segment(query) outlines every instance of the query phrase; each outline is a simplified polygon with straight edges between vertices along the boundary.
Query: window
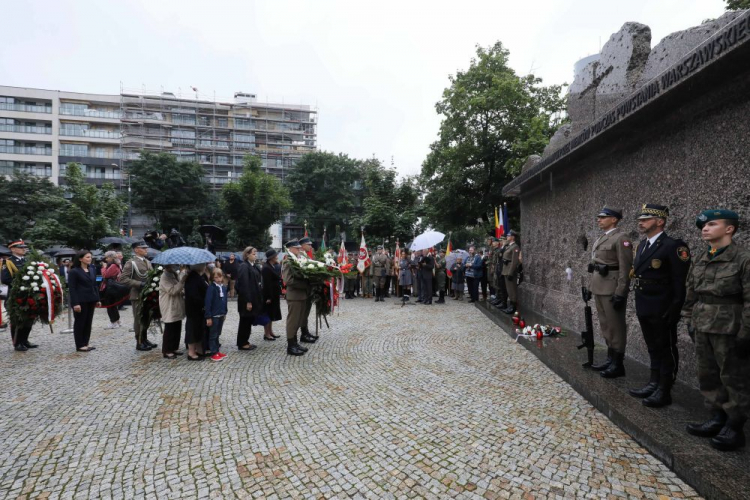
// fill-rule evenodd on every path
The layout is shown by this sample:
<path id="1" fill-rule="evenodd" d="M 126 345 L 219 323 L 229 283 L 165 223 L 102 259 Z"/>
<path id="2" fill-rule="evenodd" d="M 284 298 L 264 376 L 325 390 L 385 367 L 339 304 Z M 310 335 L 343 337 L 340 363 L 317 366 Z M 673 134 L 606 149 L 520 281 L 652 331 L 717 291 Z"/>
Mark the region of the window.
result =
<path id="1" fill-rule="evenodd" d="M 60 146 L 60 156 L 88 156 L 88 145 L 82 144 L 70 144 L 62 143 Z"/>
<path id="2" fill-rule="evenodd" d="M 217 126 L 220 127 L 228 127 L 228 118 L 217 118 Z"/>
<path id="3" fill-rule="evenodd" d="M 79 136 L 85 136 L 89 128 L 89 124 L 69 123 L 61 123 L 60 135 Z"/>
<path id="4" fill-rule="evenodd" d="M 249 119 L 237 118 L 235 118 L 234 123 L 235 121 L 235 126 L 236 128 L 245 129 L 252 129 L 253 127 L 253 121 Z"/>

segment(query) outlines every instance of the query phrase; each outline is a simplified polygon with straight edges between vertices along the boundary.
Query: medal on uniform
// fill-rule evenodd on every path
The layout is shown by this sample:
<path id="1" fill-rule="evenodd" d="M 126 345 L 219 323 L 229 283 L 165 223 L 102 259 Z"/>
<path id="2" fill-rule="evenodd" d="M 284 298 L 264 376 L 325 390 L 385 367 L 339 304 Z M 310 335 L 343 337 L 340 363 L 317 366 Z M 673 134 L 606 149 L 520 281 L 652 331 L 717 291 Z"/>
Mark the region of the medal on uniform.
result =
<path id="1" fill-rule="evenodd" d="M 661 267 L 662 263 L 663 262 L 659 259 L 653 259 L 651 262 L 651 267 L 654 269 L 658 269 Z"/>

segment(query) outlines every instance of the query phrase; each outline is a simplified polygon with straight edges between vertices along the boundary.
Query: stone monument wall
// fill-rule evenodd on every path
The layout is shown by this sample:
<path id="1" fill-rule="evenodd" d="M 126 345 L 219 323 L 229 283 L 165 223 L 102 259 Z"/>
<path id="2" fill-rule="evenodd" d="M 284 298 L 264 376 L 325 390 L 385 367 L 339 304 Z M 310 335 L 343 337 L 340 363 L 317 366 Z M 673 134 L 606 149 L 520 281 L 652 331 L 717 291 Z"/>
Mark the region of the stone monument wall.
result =
<path id="1" fill-rule="evenodd" d="M 600 58 L 580 71 L 570 89 L 568 111 L 572 122 L 559 130 L 541 157 L 529 158 L 521 174 L 503 189 L 505 194 L 520 197 L 525 282 L 520 287 L 521 310 L 532 310 L 577 331 L 583 328 L 583 305 L 580 292 L 582 281 L 588 283 L 587 265 L 593 243 L 599 235 L 595 215 L 603 205 L 623 208 L 624 218 L 619 225 L 636 243 L 641 237 L 637 232 L 636 214 L 643 203 L 667 204 L 671 213 L 665 232 L 686 241 L 694 254 L 704 247 L 694 222 L 700 210 L 720 206 L 738 211 L 745 222 L 736 239 L 743 245 L 750 245 L 750 12 L 729 13 L 717 20 L 668 36 L 651 50 L 649 27 L 629 22 L 604 45 Z M 628 304 L 628 355 L 647 364 L 648 355 L 635 314 L 632 292 Z M 680 378 L 691 385 L 697 385 L 692 344 L 682 323 L 679 330 Z M 566 268 L 573 269 L 573 279 L 567 280 Z M 595 317 L 595 329 L 602 343 Z"/>

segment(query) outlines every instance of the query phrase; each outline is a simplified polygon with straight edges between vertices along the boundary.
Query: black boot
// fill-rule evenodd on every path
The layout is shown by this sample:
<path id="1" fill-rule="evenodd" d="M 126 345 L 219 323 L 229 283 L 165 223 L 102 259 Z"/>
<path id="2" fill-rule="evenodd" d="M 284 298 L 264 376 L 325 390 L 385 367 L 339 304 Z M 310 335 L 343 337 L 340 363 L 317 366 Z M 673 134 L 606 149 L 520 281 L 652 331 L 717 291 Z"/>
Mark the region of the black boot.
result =
<path id="1" fill-rule="evenodd" d="M 298 344 L 296 339 L 294 340 L 288 340 L 287 354 L 294 356 L 300 356 L 304 355 L 306 351 L 301 348 Z"/>
<path id="2" fill-rule="evenodd" d="M 375 302 L 379 302 L 380 300 L 380 289 L 376 288 L 375 293 Z"/>
<path id="3" fill-rule="evenodd" d="M 638 389 L 630 389 L 629 394 L 634 397 L 641 398 L 645 398 L 651 396 L 657 388 L 659 384 L 659 370 L 654 370 L 652 369 L 650 373 L 650 379 L 648 383 L 643 387 Z"/>
<path id="4" fill-rule="evenodd" d="M 745 419 L 730 419 L 722 429 L 717 436 L 711 439 L 711 445 L 712 447 L 721 451 L 732 451 L 745 447 L 745 437 L 743 428 L 745 423 Z"/>
<path id="5" fill-rule="evenodd" d="M 507 314 L 513 314 L 516 310 L 516 304 L 513 302 L 509 302 L 509 306 L 506 308 L 501 311 Z"/>
<path id="6" fill-rule="evenodd" d="M 672 404 L 671 393 L 671 389 L 673 382 L 673 378 L 671 373 L 666 374 L 661 374 L 658 388 L 649 397 L 645 398 L 642 402 L 643 405 L 648 407 L 659 408 Z"/>
<path id="7" fill-rule="evenodd" d="M 601 371 L 605 370 L 609 367 L 612 362 L 613 354 L 613 350 L 610 348 L 608 348 L 606 360 L 601 364 L 597 365 L 593 365 L 592 364 L 591 369 L 597 371 Z"/>
<path id="8" fill-rule="evenodd" d="M 610 365 L 606 370 L 600 372 L 600 375 L 604 378 L 616 378 L 621 377 L 626 375 L 624 364 L 624 353 L 621 353 L 613 351 L 612 363 Z"/>
<path id="9" fill-rule="evenodd" d="M 436 304 L 441 304 L 445 303 L 444 296 L 445 298 L 445 293 L 444 291 L 440 291 L 438 301 L 437 299 Z"/>
<path id="10" fill-rule="evenodd" d="M 715 437 L 724 427 L 728 419 L 727 414 L 721 409 L 713 409 L 711 418 L 707 421 L 702 423 L 694 423 L 686 425 L 686 430 L 689 434 L 701 437 Z"/>

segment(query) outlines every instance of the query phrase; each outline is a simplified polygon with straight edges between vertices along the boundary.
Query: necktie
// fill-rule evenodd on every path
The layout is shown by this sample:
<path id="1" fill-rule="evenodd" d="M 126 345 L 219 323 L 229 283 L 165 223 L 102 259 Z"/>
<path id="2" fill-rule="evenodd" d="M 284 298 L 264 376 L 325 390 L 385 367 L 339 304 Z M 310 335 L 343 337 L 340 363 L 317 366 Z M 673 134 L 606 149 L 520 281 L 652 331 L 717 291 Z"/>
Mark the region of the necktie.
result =
<path id="1" fill-rule="evenodd" d="M 650 240 L 647 240 L 643 250 L 642 252 L 642 256 L 650 247 Z"/>

